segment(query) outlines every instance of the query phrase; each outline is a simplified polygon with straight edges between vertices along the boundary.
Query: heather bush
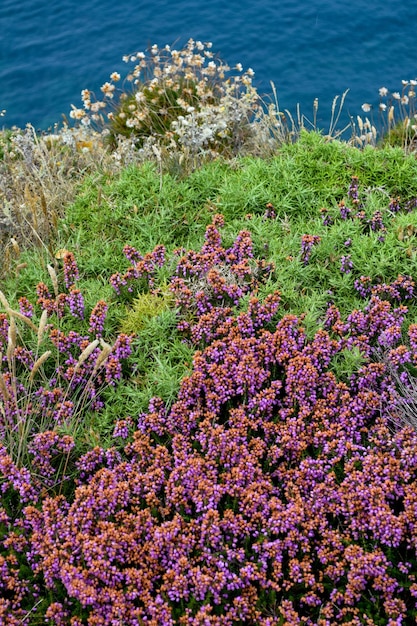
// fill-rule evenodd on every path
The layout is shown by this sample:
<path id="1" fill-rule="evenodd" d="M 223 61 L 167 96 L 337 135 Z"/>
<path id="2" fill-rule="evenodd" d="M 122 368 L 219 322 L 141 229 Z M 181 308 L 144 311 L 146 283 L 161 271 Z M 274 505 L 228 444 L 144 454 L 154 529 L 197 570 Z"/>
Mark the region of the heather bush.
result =
<path id="1" fill-rule="evenodd" d="M 194 355 L 192 373 L 183 380 L 177 400 L 169 409 L 156 397 L 147 411 L 136 418 L 133 439 L 124 448 L 124 457 L 96 450 L 79 460 L 83 473 L 72 501 L 62 497 L 45 498 L 40 507 L 29 506 L 24 509 L 24 541 L 14 550 L 28 549 L 28 563 L 53 599 L 42 608 L 56 624 L 78 623 L 227 624 L 399 624 L 416 616 L 414 569 L 416 562 L 414 513 L 417 435 L 412 428 L 389 429 L 385 411 L 395 409 L 395 390 L 384 363 L 370 363 L 368 355 L 399 314 L 375 295 L 361 317 L 360 328 L 354 317 L 343 322 L 333 308 L 329 311 L 327 327 L 308 340 L 298 317 L 285 315 L 271 331 L 264 328 L 271 318 L 270 306 L 254 300 L 250 304 L 261 322 L 253 325 L 250 314 L 229 315 L 226 321 L 213 314 L 205 320 L 214 339 Z M 349 345 L 357 345 L 367 362 L 345 383 L 340 383 L 330 369 L 332 359 Z M 391 363 L 401 367 L 394 357 L 404 346 L 391 347 Z"/>
<path id="2" fill-rule="evenodd" d="M 0 604 L 7 624 L 35 624 L 46 619 L 56 624 L 261 624 L 400 624 L 416 617 L 415 544 L 414 512 L 417 434 L 402 416 L 401 392 L 412 389 L 409 378 L 417 364 L 416 324 L 410 324 L 405 341 L 406 304 L 414 302 L 414 281 L 405 275 L 388 284 L 359 281 L 364 306 L 344 318 L 333 302 L 328 302 L 321 328 L 308 337 L 301 317 L 280 312 L 283 296 L 273 291 L 262 300 L 255 294 L 276 272 L 272 264 L 257 256 L 250 231 L 242 229 L 228 246 L 223 242 L 224 217 L 215 213 L 199 251 L 177 249 L 170 259 L 162 245 L 143 255 L 130 244 L 123 249 L 130 267 L 110 277 L 117 299 L 128 304 L 127 319 L 133 319 L 135 302 L 163 298 L 158 287 L 168 284 L 174 298 L 178 330 L 195 349 L 190 374 L 184 377 L 173 403 L 154 396 L 147 410 L 134 416 L 119 414 L 113 431 L 114 447 L 95 447 L 73 461 L 77 476 L 73 492 L 47 495 L 40 490 L 55 476 L 52 458 L 71 452 L 73 441 L 55 429 L 37 434 L 30 449 L 34 472 L 18 464 L 3 447 L 1 458 L 4 497 L 1 558 L 8 591 Z M 64 320 L 66 305 L 75 320 L 82 316 L 82 307 L 68 302 L 80 275 L 73 254 L 63 257 L 62 278 L 67 288 L 53 297 L 44 283 L 38 286 L 38 303 L 43 310 Z M 357 179 L 352 180 L 345 203 L 337 205 L 324 231 L 357 219 L 363 237 L 374 236 L 373 221 L 355 217 L 361 200 Z M 103 333 L 107 304 L 101 300 L 89 317 L 89 332 L 97 338 L 86 349 L 96 351 Z M 323 245 L 324 238 L 298 237 L 299 263 L 305 270 L 316 262 L 312 253 Z M 336 362 L 346 361 L 346 352 L 356 354 L 356 362 L 337 376 Z M 20 301 L 21 316 L 36 321 L 30 301 Z M 264 219 L 276 220 L 275 207 L 268 205 Z M 81 360 L 79 345 L 71 362 L 72 372 Z M 161 311 L 140 322 L 145 325 L 167 311 Z M 61 333 L 58 341 L 69 342 L 71 336 Z"/>
<path id="3" fill-rule="evenodd" d="M 0 424 L 5 424 L 0 451 L 0 622 L 11 625 L 242 624 L 278 625 L 407 624 L 416 620 L 415 486 L 416 482 L 415 375 L 417 368 L 417 312 L 415 295 L 416 161 L 393 149 L 360 151 L 307 134 L 270 160 L 244 159 L 231 164 L 216 160 L 181 181 L 150 164 L 126 169 L 119 176 L 90 178 L 60 226 L 59 252 L 23 254 L 15 263 L 29 262 L 4 280 L 0 332 Z M 37 301 L 26 296 L 36 288 Z"/>

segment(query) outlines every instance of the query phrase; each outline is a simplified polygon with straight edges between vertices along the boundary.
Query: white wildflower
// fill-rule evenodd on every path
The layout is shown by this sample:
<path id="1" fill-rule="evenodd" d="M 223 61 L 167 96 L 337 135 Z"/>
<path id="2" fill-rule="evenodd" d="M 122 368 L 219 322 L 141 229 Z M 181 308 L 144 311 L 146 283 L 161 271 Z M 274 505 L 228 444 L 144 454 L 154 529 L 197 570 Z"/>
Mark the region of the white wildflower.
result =
<path id="1" fill-rule="evenodd" d="M 93 113 L 97 113 L 100 109 L 100 103 L 98 102 L 96 102 L 91 104 L 91 110 Z"/>
<path id="2" fill-rule="evenodd" d="M 192 64 L 198 67 L 201 67 L 204 63 L 204 59 L 201 55 L 197 55 L 197 54 L 192 56 L 191 61 Z"/>
<path id="3" fill-rule="evenodd" d="M 72 119 L 81 120 L 86 116 L 85 110 L 77 108 L 73 105 L 71 105 L 72 107 L 70 114 L 69 114 Z"/>
<path id="4" fill-rule="evenodd" d="M 113 98 L 114 95 L 113 92 L 115 90 L 115 86 L 108 82 L 106 82 L 101 86 L 101 90 L 105 95 L 105 97 L 112 98 Z"/>
<path id="5" fill-rule="evenodd" d="M 361 107 L 364 112 L 369 112 L 371 110 L 372 106 L 368 103 L 363 103 Z"/>
<path id="6" fill-rule="evenodd" d="M 178 98 L 177 99 L 177 103 L 182 109 L 186 110 L 188 108 L 188 104 L 185 100 L 180 97 Z"/>

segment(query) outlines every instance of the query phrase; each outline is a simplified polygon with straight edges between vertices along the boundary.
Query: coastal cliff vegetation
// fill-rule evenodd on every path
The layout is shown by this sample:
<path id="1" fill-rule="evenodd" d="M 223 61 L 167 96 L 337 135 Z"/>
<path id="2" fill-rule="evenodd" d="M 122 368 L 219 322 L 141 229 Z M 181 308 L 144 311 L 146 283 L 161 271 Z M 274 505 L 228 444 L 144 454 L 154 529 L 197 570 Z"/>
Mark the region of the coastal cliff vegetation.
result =
<path id="1" fill-rule="evenodd" d="M 317 102 L 311 117 L 280 110 L 276 93 L 262 100 L 253 84 L 253 70 L 228 66 L 213 53 L 211 45 L 191 40 L 181 50 L 154 47 L 125 57 L 130 69 L 125 79 L 113 72 L 97 97 L 84 88 L 81 107 L 72 106 L 69 120 L 47 133 L 32 128 L 4 130 L 0 136 L 0 246 L 0 623 L 10 626 L 152 626 L 255 625 L 264 626 L 403 625 L 417 622 L 417 172 L 414 80 L 403 81 L 401 94 L 380 90 L 378 105 L 363 104 L 365 116 L 339 129 L 344 96 L 335 99 L 329 128 L 321 132 L 316 125 Z"/>

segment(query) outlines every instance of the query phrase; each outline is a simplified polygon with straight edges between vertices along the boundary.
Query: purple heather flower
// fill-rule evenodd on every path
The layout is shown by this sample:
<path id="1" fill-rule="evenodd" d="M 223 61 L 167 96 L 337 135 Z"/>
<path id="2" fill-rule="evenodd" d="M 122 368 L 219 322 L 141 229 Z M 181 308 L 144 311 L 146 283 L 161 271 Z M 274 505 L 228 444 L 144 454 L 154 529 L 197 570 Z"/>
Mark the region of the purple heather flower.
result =
<path id="1" fill-rule="evenodd" d="M 132 420 L 128 417 L 129 418 L 118 420 L 116 423 L 113 432 L 112 437 L 115 438 L 119 437 L 123 439 L 127 439 L 129 435 L 129 430 L 132 425 Z"/>
<path id="2" fill-rule="evenodd" d="M 357 176 L 352 176 L 351 181 L 348 192 L 348 197 L 351 199 L 353 204 L 357 206 L 359 205 L 359 194 L 358 189 L 359 185 L 359 181 Z"/>
<path id="3" fill-rule="evenodd" d="M 417 206 L 417 197 L 416 197 L 406 202 L 405 206 L 405 210 L 408 212 L 410 212 L 414 211 Z"/>
<path id="4" fill-rule="evenodd" d="M 353 263 L 351 259 L 351 255 L 346 255 L 341 257 L 341 261 L 340 270 L 342 273 L 349 274 L 353 269 Z"/>
<path id="5" fill-rule="evenodd" d="M 79 278 L 79 272 L 75 257 L 72 252 L 66 252 L 63 257 L 64 271 L 64 278 L 65 284 L 68 289 L 74 285 Z"/>
<path id="6" fill-rule="evenodd" d="M 271 203 L 267 203 L 266 206 L 266 210 L 264 214 L 264 219 L 276 219 L 276 211 L 274 207 Z"/>
<path id="7" fill-rule="evenodd" d="M 70 309 L 72 315 L 81 319 L 85 318 L 84 317 L 84 300 L 82 294 L 80 290 L 72 287 L 70 291 L 69 295 L 67 295 L 67 302 Z"/>
<path id="8" fill-rule="evenodd" d="M 339 203 L 338 207 L 339 206 L 340 215 L 343 220 L 347 220 L 347 219 L 351 214 L 352 210 L 348 207 L 347 207 L 343 200 Z"/>
<path id="9" fill-rule="evenodd" d="M 22 314 L 29 318 L 33 318 L 33 313 L 34 311 L 33 306 L 26 297 L 20 297 L 19 300 L 19 309 Z"/>
<path id="10" fill-rule="evenodd" d="M 321 240 L 320 236 L 315 235 L 303 234 L 301 241 L 301 258 L 304 265 L 308 264 L 310 257 L 311 251 L 314 245 L 317 245 Z"/>
<path id="11" fill-rule="evenodd" d="M 102 337 L 108 306 L 104 300 L 99 300 L 91 312 L 89 320 L 89 332 L 99 338 Z"/>
<path id="12" fill-rule="evenodd" d="M 360 278 L 355 280 L 354 285 L 355 289 L 361 297 L 366 298 L 370 296 L 371 292 L 372 282 L 370 276 L 361 276 Z"/>
<path id="13" fill-rule="evenodd" d="M 382 211 L 375 211 L 372 217 L 368 222 L 370 226 L 371 230 L 375 232 L 381 230 L 386 231 L 383 221 Z"/>
<path id="14" fill-rule="evenodd" d="M 326 207 L 322 207 L 320 210 L 323 226 L 329 226 L 333 224 L 333 220 L 331 216 L 330 216 L 327 208 Z"/>
<path id="15" fill-rule="evenodd" d="M 123 252 L 126 258 L 133 264 L 143 259 L 143 257 L 134 247 L 129 245 L 125 245 L 123 249 Z"/>
<path id="16" fill-rule="evenodd" d="M 397 213 L 401 210 L 400 199 L 401 198 L 391 198 L 389 205 L 389 210 L 393 213 Z"/>

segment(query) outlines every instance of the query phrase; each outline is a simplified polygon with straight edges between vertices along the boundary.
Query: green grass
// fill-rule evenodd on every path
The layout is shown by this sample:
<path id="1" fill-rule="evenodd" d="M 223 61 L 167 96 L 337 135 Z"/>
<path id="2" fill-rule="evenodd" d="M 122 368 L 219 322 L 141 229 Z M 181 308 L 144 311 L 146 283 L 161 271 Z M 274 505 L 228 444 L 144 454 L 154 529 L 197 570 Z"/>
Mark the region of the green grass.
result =
<path id="1" fill-rule="evenodd" d="M 125 271 L 129 265 L 122 251 L 128 243 L 144 254 L 159 244 L 166 245 L 169 264 L 158 273 L 158 285 L 163 291 L 176 262 L 170 255 L 176 247 L 199 250 L 204 242 L 204 231 L 215 213 L 224 214 L 225 224 L 221 231 L 225 247 L 231 245 L 240 230 L 250 230 L 253 240 L 255 256 L 275 264 L 275 272 L 259 290 L 260 298 L 279 289 L 283 297 L 279 313 L 305 314 L 304 323 L 310 335 L 321 325 L 328 302 L 332 300 L 345 316 L 354 309 L 366 305 L 354 289 L 354 279 L 366 274 L 375 282 L 391 282 L 400 274 L 415 275 L 417 268 L 417 211 L 390 215 L 387 210 L 390 197 L 399 196 L 403 202 L 417 196 L 417 160 L 395 148 L 359 150 L 339 141 L 328 142 L 316 133 L 303 133 L 299 141 L 283 146 L 274 157 L 267 159 L 245 157 L 228 162 L 218 159 L 182 178 L 166 173 L 161 176 L 155 164 L 128 167 L 118 175 L 96 175 L 86 178 L 74 203 L 68 207 L 60 225 L 55 249 L 65 248 L 74 252 L 80 269 L 79 286 L 90 309 L 101 298 L 110 304 L 105 334 L 109 339 L 121 331 L 136 332 L 134 356 L 129 361 L 134 373 L 121 386 L 108 392 L 111 400 L 93 428 L 94 435 L 84 434 L 89 443 L 97 437 L 101 444 L 108 442 L 114 422 L 121 417 L 145 411 L 151 396 L 158 395 L 170 403 L 174 400 L 182 377 L 189 371 L 194 348 L 185 344 L 176 329 L 175 310 L 172 305 L 151 307 L 148 313 L 138 310 L 138 299 L 144 295 L 136 290 L 127 298 L 118 297 L 108 282 L 112 274 Z M 49 284 L 46 264 L 53 262 L 45 248 L 25 250 L 15 264 L 27 263 L 18 273 L 11 269 L 0 287 L 14 307 L 19 296 L 26 296 L 34 303 L 36 283 L 42 280 Z M 357 220 L 340 220 L 338 204 L 342 200 L 349 202 L 347 194 L 352 176 L 359 176 L 360 196 L 368 220 L 377 209 L 383 212 L 387 230 L 384 243 L 378 240 L 380 233 L 371 231 Z M 300 254 L 302 234 L 319 235 L 322 241 L 312 249 L 310 262 L 304 267 Z M 342 376 L 353 370 L 361 360 L 353 355 L 342 355 L 334 365 Z M 350 253 L 354 268 L 350 275 L 340 272 L 340 258 Z M 330 227 L 323 224 L 320 210 L 325 206 L 335 221 Z M 276 219 L 265 218 L 266 203 L 273 203 Z M 417 321 L 417 306 L 411 301 L 407 319 Z M 343 242 L 353 240 L 348 249 Z"/>

